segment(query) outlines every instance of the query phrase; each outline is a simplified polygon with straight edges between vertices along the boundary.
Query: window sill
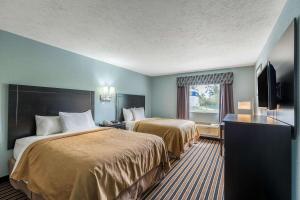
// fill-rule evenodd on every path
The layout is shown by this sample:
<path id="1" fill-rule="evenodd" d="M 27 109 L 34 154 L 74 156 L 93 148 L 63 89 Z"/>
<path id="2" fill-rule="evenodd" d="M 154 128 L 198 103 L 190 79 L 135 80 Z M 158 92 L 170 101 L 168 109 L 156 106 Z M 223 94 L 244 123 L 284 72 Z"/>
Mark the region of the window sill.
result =
<path id="1" fill-rule="evenodd" d="M 210 112 L 208 111 L 206 112 L 202 111 L 204 112 L 198 111 L 191 111 L 188 113 L 194 113 L 207 114 L 219 114 L 219 112 L 213 112 L 215 111 Z"/>

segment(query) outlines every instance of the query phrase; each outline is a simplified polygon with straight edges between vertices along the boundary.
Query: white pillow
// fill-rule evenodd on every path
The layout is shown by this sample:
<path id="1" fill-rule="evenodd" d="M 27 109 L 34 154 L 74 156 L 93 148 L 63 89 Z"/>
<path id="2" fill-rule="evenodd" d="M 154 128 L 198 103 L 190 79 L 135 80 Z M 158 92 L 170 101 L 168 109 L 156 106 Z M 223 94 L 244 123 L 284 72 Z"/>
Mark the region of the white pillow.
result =
<path id="1" fill-rule="evenodd" d="M 123 108 L 123 111 L 124 121 L 133 121 L 134 117 L 133 116 L 132 110 L 130 109 Z"/>
<path id="2" fill-rule="evenodd" d="M 62 132 L 61 122 L 60 121 L 60 117 L 58 116 L 41 116 L 35 115 L 36 125 L 36 135 L 40 136 L 44 136 L 56 133 Z"/>
<path id="3" fill-rule="evenodd" d="M 134 120 L 138 120 L 145 119 L 145 117 L 144 108 L 142 107 L 138 108 L 133 108 L 132 111 L 134 119 Z"/>
<path id="4" fill-rule="evenodd" d="M 75 113 L 59 112 L 59 115 L 61 119 L 62 127 L 64 132 L 75 131 L 79 131 L 86 130 L 91 128 L 95 128 L 95 123 L 92 117 L 91 110 L 88 110 L 88 111 L 81 113 Z"/>

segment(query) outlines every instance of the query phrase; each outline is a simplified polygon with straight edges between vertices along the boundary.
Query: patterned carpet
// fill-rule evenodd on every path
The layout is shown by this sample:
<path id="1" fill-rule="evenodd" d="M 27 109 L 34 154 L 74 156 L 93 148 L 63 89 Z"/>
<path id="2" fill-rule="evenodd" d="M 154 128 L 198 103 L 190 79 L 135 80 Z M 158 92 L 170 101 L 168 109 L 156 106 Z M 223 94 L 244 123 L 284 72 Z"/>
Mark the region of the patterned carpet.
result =
<path id="1" fill-rule="evenodd" d="M 223 199 L 223 191 L 224 187 L 223 180 L 223 159 L 220 155 L 220 147 L 219 142 L 214 140 L 202 139 L 199 144 L 194 145 L 184 154 L 180 160 L 171 160 L 172 167 L 171 170 L 163 180 L 156 186 L 146 192 L 143 197 L 144 200 L 154 200 L 158 199 L 162 200 L 164 199 L 168 200 L 173 199 L 208 199 L 219 200 Z M 23 200 L 27 199 L 24 194 L 14 189 L 8 182 L 0 183 L 0 200 Z"/>
<path id="2" fill-rule="evenodd" d="M 179 161 L 173 161 L 171 170 L 168 174 L 156 187 L 149 191 L 144 195 L 143 199 L 150 200 L 160 199 L 161 200 L 178 199 L 182 200 L 187 199 L 209 199 L 219 200 L 223 199 L 223 191 L 224 187 L 223 180 L 223 157 L 220 156 L 220 146 L 218 141 L 212 140 L 202 139 L 200 143 L 195 145 L 186 152 Z"/>
<path id="3" fill-rule="evenodd" d="M 21 192 L 16 190 L 11 186 L 9 182 L 5 182 L 0 184 L 0 200 L 25 200 L 28 198 Z"/>

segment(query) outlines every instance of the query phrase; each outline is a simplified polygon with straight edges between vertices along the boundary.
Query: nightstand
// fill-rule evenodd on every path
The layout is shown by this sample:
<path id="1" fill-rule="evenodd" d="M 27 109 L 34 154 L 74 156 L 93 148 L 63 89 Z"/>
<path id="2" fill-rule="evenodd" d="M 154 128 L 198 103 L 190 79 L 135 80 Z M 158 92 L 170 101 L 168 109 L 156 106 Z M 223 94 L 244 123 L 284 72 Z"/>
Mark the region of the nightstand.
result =
<path id="1" fill-rule="evenodd" d="M 100 127 L 111 127 L 119 129 L 123 129 L 126 130 L 126 124 L 122 122 L 118 122 L 118 123 L 109 124 L 105 125 L 103 124 L 99 124 Z"/>

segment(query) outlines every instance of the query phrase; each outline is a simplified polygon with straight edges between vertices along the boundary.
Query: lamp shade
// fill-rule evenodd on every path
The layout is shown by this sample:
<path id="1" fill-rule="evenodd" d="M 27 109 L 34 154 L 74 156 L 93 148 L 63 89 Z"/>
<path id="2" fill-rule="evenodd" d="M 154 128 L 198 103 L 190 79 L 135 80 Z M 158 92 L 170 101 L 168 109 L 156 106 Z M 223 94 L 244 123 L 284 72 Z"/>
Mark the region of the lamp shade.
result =
<path id="1" fill-rule="evenodd" d="M 107 87 L 109 86 L 104 86 L 102 89 L 102 95 L 108 95 L 109 88 Z"/>
<path id="2" fill-rule="evenodd" d="M 238 109 L 241 110 L 251 110 L 252 105 L 251 107 L 251 101 L 239 101 L 238 104 Z"/>
<path id="3" fill-rule="evenodd" d="M 115 87 L 111 86 L 103 86 L 100 91 L 100 100 L 103 101 L 109 101 L 107 102 L 111 101 L 116 92 L 116 91 Z"/>
<path id="4" fill-rule="evenodd" d="M 115 95 L 116 89 L 115 91 L 115 87 L 111 86 L 109 88 L 109 95 L 111 96 Z"/>

